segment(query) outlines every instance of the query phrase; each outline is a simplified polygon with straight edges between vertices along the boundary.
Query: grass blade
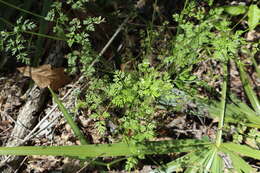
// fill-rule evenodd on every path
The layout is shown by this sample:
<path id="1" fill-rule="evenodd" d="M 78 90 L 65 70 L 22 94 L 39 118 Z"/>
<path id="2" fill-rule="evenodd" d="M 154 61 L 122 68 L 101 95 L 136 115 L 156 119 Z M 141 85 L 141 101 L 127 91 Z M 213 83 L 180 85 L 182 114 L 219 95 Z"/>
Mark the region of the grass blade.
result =
<path id="1" fill-rule="evenodd" d="M 241 155 L 249 157 L 260 160 L 260 151 L 255 149 L 253 149 L 245 145 L 243 145 L 232 143 L 226 143 L 222 144 L 222 146 L 233 152 L 241 154 Z"/>
<path id="2" fill-rule="evenodd" d="M 212 173 L 222 173 L 224 169 L 224 166 L 222 158 L 217 154 L 214 156 L 214 158 L 211 169 Z"/>
<path id="3" fill-rule="evenodd" d="M 81 145 L 85 145 L 88 144 L 87 140 L 86 140 L 84 135 L 80 130 L 76 123 L 74 122 L 72 117 L 69 113 L 68 111 L 62 103 L 58 98 L 56 94 L 53 92 L 51 88 L 49 88 L 50 91 L 53 98 L 55 102 L 58 106 L 60 110 L 64 116 L 64 117 L 72 129 L 76 137 L 80 140 L 81 144 Z"/>
<path id="4" fill-rule="evenodd" d="M 230 150 L 223 147 L 221 147 L 221 149 L 224 153 L 228 154 L 228 157 L 229 155 L 232 162 L 232 170 L 233 168 L 232 172 L 236 172 L 236 171 L 240 173 L 251 173 L 255 172 L 251 166 L 246 162 L 238 155 L 234 152 Z M 223 143 L 222 145 L 224 146 Z"/>
<path id="5" fill-rule="evenodd" d="M 206 154 L 209 150 L 208 149 L 201 151 L 201 150 L 193 152 L 192 152 L 181 157 L 173 161 L 168 163 L 165 165 L 150 172 L 151 173 L 169 173 L 180 170 L 183 168 L 187 168 L 187 165 L 191 166 L 190 165 L 190 163 L 192 163 L 198 160 Z"/>
<path id="6" fill-rule="evenodd" d="M 245 119 L 248 121 L 244 121 L 243 125 L 250 127 L 260 128 L 260 119 L 256 112 L 253 110 L 246 104 L 242 102 L 233 96 L 231 94 L 231 99 L 233 103 L 230 103 L 226 105 L 225 120 L 225 122 L 238 123 L 242 123 L 241 120 L 241 119 Z M 220 113 L 222 109 L 221 108 L 221 104 L 218 102 L 213 102 L 212 104 L 208 106 L 209 108 L 208 107 L 209 114 L 211 118 L 214 118 L 219 120 Z"/>
<path id="7" fill-rule="evenodd" d="M 83 158 L 90 157 L 102 157 L 125 156 L 130 156 L 144 154 L 166 154 L 176 152 L 190 152 L 196 150 L 205 150 L 212 144 L 208 142 L 200 140 L 168 140 L 166 141 L 156 141 L 146 142 L 142 144 L 135 144 L 137 145 L 131 144 L 122 143 L 108 144 L 98 144 L 74 146 L 31 146 L 9 147 L 0 147 L 0 155 L 43 155 L 62 156 Z"/>
<path id="8" fill-rule="evenodd" d="M 190 166 L 186 171 L 185 169 L 185 173 L 201 172 L 205 173 L 210 172 L 210 168 L 211 168 L 214 161 L 214 159 L 217 154 L 217 149 L 215 145 L 212 145 L 210 149 L 206 150 L 208 152 L 203 153 L 203 155 L 201 155 L 195 160 L 186 163 L 193 166 L 192 167 Z"/>
<path id="9" fill-rule="evenodd" d="M 5 4 L 5 5 L 20 11 L 31 15 L 39 18 L 43 18 L 44 20 L 44 16 L 39 15 L 35 13 L 31 12 L 27 10 L 25 10 L 14 5 L 5 1 L 1 0 L 0 1 L 0 3 Z"/>
<path id="10" fill-rule="evenodd" d="M 252 61 L 257 74 L 258 79 L 260 79 L 260 68 L 258 66 L 254 56 L 253 55 L 251 59 Z"/>
<path id="11" fill-rule="evenodd" d="M 244 70 L 242 62 L 238 61 L 236 61 L 236 63 L 240 73 L 240 77 L 244 88 L 248 98 L 253 108 L 257 113 L 259 116 L 260 114 L 260 104 L 256 94 L 253 89 L 251 85 L 250 86 L 249 78 L 245 71 Z"/>
<path id="12" fill-rule="evenodd" d="M 227 69 L 227 65 L 225 62 L 223 65 L 223 73 L 224 73 L 222 86 L 221 97 L 221 106 L 220 119 L 218 123 L 218 129 L 216 142 L 216 146 L 219 147 L 221 143 L 222 139 L 222 129 L 224 125 L 224 120 L 226 108 L 226 102 L 227 86 L 227 82 L 228 74 L 227 76 L 228 71 Z"/>
<path id="13" fill-rule="evenodd" d="M 241 173 L 243 172 L 243 173 L 247 172 L 245 173 L 251 173 L 256 172 L 252 170 L 254 169 L 238 155 L 234 153 L 231 153 L 230 156 L 235 169 L 238 171 L 242 170 L 241 171 Z"/>
<path id="14" fill-rule="evenodd" d="M 210 168 L 211 168 L 214 161 L 217 155 L 217 148 L 216 147 L 210 151 L 210 155 L 209 156 L 204 164 L 205 165 L 205 169 L 204 172 L 210 172 Z"/>

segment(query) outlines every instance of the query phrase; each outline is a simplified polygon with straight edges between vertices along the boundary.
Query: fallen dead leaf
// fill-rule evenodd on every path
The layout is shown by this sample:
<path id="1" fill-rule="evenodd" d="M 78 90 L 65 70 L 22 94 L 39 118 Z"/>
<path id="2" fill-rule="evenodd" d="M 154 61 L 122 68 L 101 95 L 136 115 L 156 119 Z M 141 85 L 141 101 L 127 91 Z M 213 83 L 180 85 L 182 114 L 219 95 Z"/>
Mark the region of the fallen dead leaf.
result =
<path id="1" fill-rule="evenodd" d="M 70 81 L 69 77 L 64 73 L 64 68 L 52 68 L 50 64 L 46 64 L 35 68 L 33 67 L 29 67 L 29 66 L 17 68 L 17 70 L 21 72 L 25 76 L 30 77 L 33 79 L 37 86 L 41 87 L 39 88 L 44 88 L 49 86 L 52 90 L 56 91 L 61 87 L 66 84 Z"/>

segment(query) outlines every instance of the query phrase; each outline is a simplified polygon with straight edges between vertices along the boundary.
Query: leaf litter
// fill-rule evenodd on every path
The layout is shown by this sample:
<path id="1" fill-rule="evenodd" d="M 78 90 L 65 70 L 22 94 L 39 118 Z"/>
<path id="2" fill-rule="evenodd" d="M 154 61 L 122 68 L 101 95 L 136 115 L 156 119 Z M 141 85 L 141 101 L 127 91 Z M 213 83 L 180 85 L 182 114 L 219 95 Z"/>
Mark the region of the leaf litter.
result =
<path id="1" fill-rule="evenodd" d="M 38 67 L 30 67 L 28 66 L 24 67 L 20 67 L 16 69 L 21 72 L 24 76 L 30 77 L 33 79 L 37 86 L 38 86 L 41 88 L 49 87 L 53 90 L 56 91 L 61 87 L 66 84 L 69 83 L 70 79 L 64 72 L 64 68 L 52 68 L 50 64 L 46 64 Z"/>

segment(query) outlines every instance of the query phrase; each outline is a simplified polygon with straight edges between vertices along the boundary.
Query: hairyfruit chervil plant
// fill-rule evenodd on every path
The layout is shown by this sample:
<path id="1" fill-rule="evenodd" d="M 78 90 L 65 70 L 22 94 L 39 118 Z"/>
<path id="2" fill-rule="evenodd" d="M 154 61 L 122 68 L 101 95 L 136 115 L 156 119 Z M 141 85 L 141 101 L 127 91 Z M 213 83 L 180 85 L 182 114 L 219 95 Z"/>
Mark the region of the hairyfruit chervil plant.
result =
<path id="1" fill-rule="evenodd" d="M 123 134 L 124 141 L 135 143 L 144 141 L 154 137 L 154 133 L 155 123 L 152 119 L 152 115 L 155 111 L 153 107 L 155 99 L 163 93 L 167 92 L 171 87 L 167 73 L 161 73 L 152 68 L 149 68 L 149 63 L 145 62 L 139 66 L 138 71 L 127 74 L 123 72 L 116 72 L 115 74 L 114 81 L 105 92 L 111 99 L 111 107 L 117 107 L 124 110 L 122 113 L 122 117 L 117 121 L 121 124 L 117 131 Z M 81 49 L 79 50 L 75 50 L 67 55 L 69 66 L 74 67 L 78 58 L 82 65 L 80 70 L 86 74 L 94 71 L 94 68 L 89 68 L 93 62 L 95 57 L 88 38 L 89 36 L 88 31 L 94 31 L 94 24 L 98 24 L 103 21 L 101 18 L 93 18 L 95 17 L 88 18 L 82 21 L 77 18 L 70 19 L 65 13 L 62 7 L 64 5 L 60 2 L 54 2 L 51 6 L 52 8 L 44 19 L 53 23 L 53 33 L 57 35 L 57 37 L 52 37 L 42 34 L 39 36 L 61 40 L 65 40 L 71 48 L 75 45 Z M 39 35 L 36 33 L 27 30 L 35 28 L 36 24 L 30 23 L 28 19 L 21 23 L 22 19 L 18 21 L 19 27 L 13 29 L 20 34 L 16 40 L 17 43 L 26 43 L 19 40 L 21 34 L 26 34 Z M 91 117 L 97 119 L 97 126 L 100 133 L 104 132 L 104 121 L 101 120 L 111 118 L 109 113 L 106 111 L 102 112 L 102 109 L 95 108 Z M 5 41 L 11 40 L 12 32 L 6 32 L 2 32 L 5 37 Z M 83 3 L 75 3 L 79 5 L 73 4 L 72 8 L 83 10 Z M 22 61 L 29 64 L 29 59 L 23 55 Z M 93 83 L 96 85 L 98 80 L 92 79 L 93 81 L 90 80 L 90 84 Z M 17 46 L 14 44 L 10 44 L 14 50 Z M 71 68 L 71 72 L 75 72 L 76 68 Z M 97 104 L 97 98 L 91 103 Z M 66 4 L 72 4 L 72 1 L 67 1 Z M 17 47 L 21 50 L 26 46 L 21 45 L 22 48 Z M 94 93 L 89 97 L 94 98 Z M 24 12 L 30 13 L 30 12 L 22 10 Z M 27 27 L 32 25 L 34 27 Z M 8 46 L 6 50 L 10 49 Z M 90 102 L 88 99 L 86 103 Z M 100 97 L 98 93 L 97 97 Z M 89 108 L 93 108 L 93 104 L 92 106 Z"/>
<path id="2" fill-rule="evenodd" d="M 87 73 L 93 71 L 93 68 L 88 68 L 92 62 L 96 59 L 97 56 L 92 49 L 91 44 L 89 38 L 89 33 L 94 31 L 94 25 L 99 24 L 104 21 L 101 17 L 88 17 L 83 20 L 79 18 L 75 17 L 74 18 L 68 17 L 68 12 L 63 9 L 64 5 L 70 5 L 72 10 L 81 10 L 82 12 L 86 12 L 85 5 L 89 0 L 80 0 L 76 1 L 66 1 L 66 3 L 58 2 L 53 2 L 48 13 L 47 13 L 45 17 L 23 9 L 17 8 L 13 5 L 7 2 L 0 1 L 0 3 L 3 3 L 11 8 L 14 8 L 30 16 L 38 18 L 53 23 L 53 33 L 56 36 L 46 35 L 42 33 L 38 33 L 36 29 L 37 24 L 29 19 L 23 19 L 21 16 L 17 21 L 15 25 L 14 25 L 4 19 L 0 20 L 12 26 L 12 31 L 1 31 L 1 48 L 6 51 L 11 52 L 12 56 L 16 56 L 18 61 L 20 61 L 26 64 L 31 64 L 32 62 L 30 57 L 36 53 L 28 50 L 34 47 L 31 45 L 37 45 L 37 44 L 30 43 L 36 41 L 36 39 L 28 39 L 33 36 L 37 37 L 41 37 L 49 39 L 66 41 L 67 45 L 71 48 L 71 52 L 66 56 L 68 59 L 69 68 L 68 70 L 72 73 L 76 71 L 76 62 L 78 61 L 82 64 L 81 69 L 80 67 L 81 72 Z M 37 49 L 42 50 L 39 46 Z M 40 24 L 40 28 L 42 27 Z"/>
<path id="3" fill-rule="evenodd" d="M 112 131 L 114 139 L 114 141 L 121 142 L 125 142 L 131 144 L 139 144 L 156 137 L 155 129 L 157 124 L 154 118 L 156 110 L 155 104 L 157 98 L 171 90 L 172 86 L 168 74 L 164 72 L 155 71 L 155 68 L 151 67 L 148 61 L 146 59 L 138 65 L 138 70 L 129 72 L 116 71 L 112 82 L 105 82 L 105 80 L 97 79 L 91 81 L 89 89 L 85 96 L 85 100 L 80 101 L 80 105 L 88 108 L 93 113 L 89 116 L 96 120 L 96 127 L 101 134 L 105 134 L 108 122 L 112 123 L 116 128 Z M 127 170 L 130 170 L 137 162 L 136 158 L 130 157 L 126 166 Z M 143 156 L 140 152 L 139 158 L 143 158 Z"/>
<path id="4" fill-rule="evenodd" d="M 209 30 L 208 37 L 215 40 L 205 42 L 206 48 L 209 52 L 204 52 L 204 45 L 193 43 L 194 45 L 201 46 L 201 49 L 197 48 L 192 51 L 196 58 L 200 56 L 200 51 L 206 54 L 203 57 L 207 60 L 211 55 L 223 65 L 223 79 L 221 95 L 220 111 L 218 115 L 219 124 L 217 137 L 215 141 L 203 140 L 198 141 L 194 140 L 175 140 L 174 145 L 169 141 L 153 142 L 145 141 L 153 138 L 155 125 L 153 121 L 153 116 L 156 109 L 153 107 L 157 98 L 171 90 L 173 84 L 180 87 L 181 85 L 176 85 L 176 80 L 172 82 L 166 72 L 161 72 L 152 67 L 148 61 L 144 60 L 136 69 L 129 72 L 115 72 L 113 82 L 107 78 L 99 80 L 94 80 L 90 87 L 93 92 L 94 98 L 98 101 L 99 105 L 88 96 L 82 102 L 92 109 L 92 118 L 95 118 L 101 125 L 100 132 L 102 133 L 106 130 L 105 123 L 114 117 L 113 123 L 117 125 L 115 132 L 119 141 L 123 141 L 128 143 L 101 145 L 94 145 L 63 147 L 27 147 L 5 148 L 0 149 L 0 154 L 26 154 L 30 155 L 37 154 L 45 154 L 66 156 L 89 157 L 116 156 L 138 156 L 142 159 L 145 154 L 161 154 L 173 152 L 189 152 L 186 155 L 168 164 L 161 169 L 155 170 L 158 172 L 166 171 L 171 172 L 186 168 L 186 172 L 223 172 L 224 169 L 231 171 L 235 170 L 239 172 L 252 172 L 253 170 L 237 153 L 257 159 L 259 159 L 259 151 L 250 148 L 246 146 L 232 143 L 222 143 L 223 135 L 224 118 L 226 114 L 226 105 L 228 76 L 227 63 L 229 60 L 237 55 L 238 44 L 237 39 L 240 43 L 240 35 L 232 32 L 229 27 L 229 23 L 223 14 L 221 10 L 217 9 L 211 13 L 206 13 L 201 9 L 200 15 L 206 16 L 213 13 L 217 19 L 214 27 Z M 177 50 L 173 53 L 172 60 L 166 61 L 168 65 L 166 69 L 170 69 L 171 74 L 176 75 L 205 59 L 202 59 L 198 62 L 186 53 L 189 58 L 185 59 L 185 56 L 178 60 L 180 64 L 175 64 L 174 58 L 180 58 L 181 56 L 174 57 L 176 52 L 181 52 L 174 43 L 172 48 Z M 179 37 L 184 40 L 184 45 L 185 50 L 189 48 L 188 44 L 190 33 L 193 39 L 191 31 L 196 29 L 196 25 L 189 23 L 178 32 L 176 37 L 183 32 L 186 33 Z M 138 162 L 134 157 L 129 157 L 126 169 L 130 169 Z M 192 8 L 188 6 L 184 10 L 191 8 L 191 12 L 195 8 L 193 0 L 190 2 Z M 118 109 L 121 111 L 117 114 L 113 114 L 113 109 Z M 187 80 L 180 79 L 184 81 L 185 87 L 189 86 Z M 106 97 L 99 97 L 102 92 Z M 104 86 L 101 88 L 96 88 L 95 85 L 100 86 Z M 187 19 L 180 23 L 187 23 Z M 176 67 L 177 73 L 172 67 Z M 96 91 L 100 93 L 94 96 Z M 203 21 L 204 17 L 198 21 Z M 235 45 L 230 43 L 234 41 Z M 189 70 L 189 74 L 193 71 Z M 184 11 L 181 15 L 185 14 Z M 227 36 L 231 41 L 226 38 Z"/>

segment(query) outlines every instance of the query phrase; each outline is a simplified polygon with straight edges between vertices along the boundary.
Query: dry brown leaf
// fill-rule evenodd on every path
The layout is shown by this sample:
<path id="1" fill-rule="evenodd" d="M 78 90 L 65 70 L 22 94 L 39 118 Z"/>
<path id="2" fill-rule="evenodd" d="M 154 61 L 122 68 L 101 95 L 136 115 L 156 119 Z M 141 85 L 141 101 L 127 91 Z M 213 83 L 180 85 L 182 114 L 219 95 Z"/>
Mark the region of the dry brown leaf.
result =
<path id="1" fill-rule="evenodd" d="M 29 67 L 29 66 L 17 68 L 17 70 L 19 70 L 25 76 L 31 77 L 35 82 L 37 86 L 41 87 L 39 88 L 44 88 L 49 86 L 51 89 L 56 91 L 57 90 L 61 87 L 66 84 L 70 81 L 69 77 L 64 73 L 64 68 L 52 68 L 50 64 L 46 64 L 35 68 L 33 67 Z"/>

